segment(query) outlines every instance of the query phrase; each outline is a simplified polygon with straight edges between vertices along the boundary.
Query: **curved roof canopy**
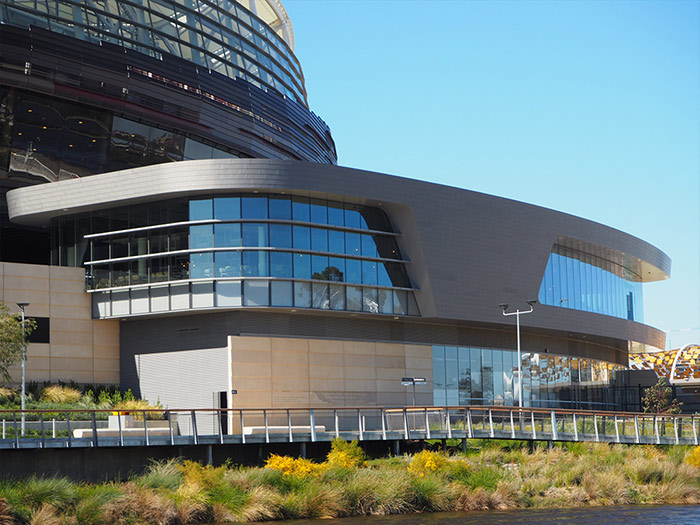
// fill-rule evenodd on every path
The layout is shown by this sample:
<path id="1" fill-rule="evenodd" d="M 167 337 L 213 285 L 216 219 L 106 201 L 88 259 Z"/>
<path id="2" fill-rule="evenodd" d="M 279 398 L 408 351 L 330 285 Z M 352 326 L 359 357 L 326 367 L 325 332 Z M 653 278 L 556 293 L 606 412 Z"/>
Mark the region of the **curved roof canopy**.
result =
<path id="1" fill-rule="evenodd" d="M 294 50 L 294 36 L 291 21 L 285 9 L 279 0 L 234 0 L 238 3 L 242 5 L 260 18 L 271 28 Z"/>

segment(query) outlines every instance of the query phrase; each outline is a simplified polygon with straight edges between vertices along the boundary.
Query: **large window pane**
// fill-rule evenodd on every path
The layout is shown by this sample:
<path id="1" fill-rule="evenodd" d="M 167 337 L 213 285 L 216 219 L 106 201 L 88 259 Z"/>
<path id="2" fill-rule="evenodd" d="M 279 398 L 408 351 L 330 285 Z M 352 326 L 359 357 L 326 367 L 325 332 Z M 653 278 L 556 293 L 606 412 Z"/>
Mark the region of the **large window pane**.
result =
<path id="1" fill-rule="evenodd" d="M 361 254 L 361 235 L 353 233 L 345 233 L 345 253 L 349 255 L 360 256 Z"/>
<path id="2" fill-rule="evenodd" d="M 445 380 L 446 402 L 447 405 L 459 405 L 458 386 L 458 372 L 457 347 L 446 346 L 445 349 Z"/>
<path id="3" fill-rule="evenodd" d="M 336 258 L 330 257 L 328 264 L 328 280 L 337 281 L 341 282 L 345 280 L 345 259 L 341 258 Z"/>
<path id="4" fill-rule="evenodd" d="M 194 279 L 203 278 L 209 278 L 213 277 L 213 254 L 211 253 L 190 254 L 190 278 Z"/>
<path id="5" fill-rule="evenodd" d="M 358 284 L 362 284 L 362 261 L 355 259 L 346 259 L 346 270 L 345 281 L 351 283 Z"/>
<path id="6" fill-rule="evenodd" d="M 373 236 L 369 235 L 361 235 L 362 251 L 362 256 L 369 257 L 378 257 L 378 252 L 374 240 Z"/>
<path id="7" fill-rule="evenodd" d="M 294 197 L 292 206 L 293 220 L 298 221 L 310 222 L 310 209 L 309 202 L 308 198 L 300 197 Z"/>
<path id="8" fill-rule="evenodd" d="M 333 310 L 346 310 L 345 295 L 345 287 L 341 285 L 335 285 L 331 284 L 329 289 L 330 293 L 330 308 Z"/>
<path id="9" fill-rule="evenodd" d="M 290 281 L 271 281 L 270 284 L 271 306 L 294 306 L 294 296 L 293 283 Z"/>
<path id="10" fill-rule="evenodd" d="M 250 247 L 264 247 L 268 246 L 267 233 L 267 224 L 249 223 L 242 223 L 242 232 L 243 246 Z"/>
<path id="11" fill-rule="evenodd" d="M 328 234 L 327 230 L 316 228 L 311 228 L 311 249 L 315 251 L 328 252 Z"/>
<path id="12" fill-rule="evenodd" d="M 270 234 L 270 246 L 278 248 L 292 248 L 292 227 L 288 224 L 269 224 Z"/>
<path id="13" fill-rule="evenodd" d="M 270 252 L 270 274 L 272 277 L 283 278 L 291 278 L 293 275 L 293 258 L 292 253 L 286 252 Z"/>
<path id="14" fill-rule="evenodd" d="M 267 263 L 267 252 L 261 251 L 244 251 L 242 255 L 243 271 L 243 276 L 268 276 Z"/>
<path id="15" fill-rule="evenodd" d="M 205 220 L 212 219 L 213 215 L 212 206 L 212 199 L 205 199 L 203 200 L 191 200 L 189 203 L 189 220 L 195 221 L 198 220 Z"/>
<path id="16" fill-rule="evenodd" d="M 309 279 L 311 278 L 311 256 L 306 254 L 294 254 L 294 278 Z"/>
<path id="17" fill-rule="evenodd" d="M 268 218 L 267 199 L 266 197 L 242 197 L 241 202 L 241 212 L 242 218 L 251 219 L 261 219 Z"/>
<path id="18" fill-rule="evenodd" d="M 328 203 L 328 224 L 336 226 L 344 226 L 344 210 L 341 204 L 337 203 Z"/>
<path id="19" fill-rule="evenodd" d="M 347 303 L 347 310 L 352 311 L 362 311 L 362 288 L 353 286 L 346 287 Z"/>
<path id="20" fill-rule="evenodd" d="M 237 247 L 242 246 L 241 224 L 233 223 L 219 223 L 214 225 L 214 238 L 216 247 Z"/>
<path id="21" fill-rule="evenodd" d="M 211 224 L 204 225 L 192 226 L 190 228 L 190 248 L 193 249 L 209 248 L 214 246 L 213 231 L 213 225 Z"/>
<path id="22" fill-rule="evenodd" d="M 294 282 L 294 306 L 298 307 L 307 308 L 311 308 L 311 283 L 301 282 Z"/>
<path id="23" fill-rule="evenodd" d="M 319 309 L 329 309 L 329 288 L 328 284 L 322 283 L 312 283 L 312 308 Z"/>
<path id="24" fill-rule="evenodd" d="M 237 251 L 233 252 L 216 252 L 215 255 L 216 277 L 237 277 L 241 276 L 241 252 Z"/>
<path id="25" fill-rule="evenodd" d="M 336 230 L 328 230 L 328 251 L 335 253 L 341 254 L 345 253 L 345 236 L 344 232 Z"/>
<path id="26" fill-rule="evenodd" d="M 363 284 L 377 285 L 377 263 L 373 261 L 362 261 L 362 280 Z"/>
<path id="27" fill-rule="evenodd" d="M 319 224 L 327 224 L 327 210 L 325 201 L 316 199 L 310 199 L 310 214 L 311 222 Z"/>
<path id="28" fill-rule="evenodd" d="M 330 280 L 331 275 L 329 275 L 328 266 L 328 257 L 322 256 L 312 256 L 312 279 L 323 280 Z"/>
<path id="29" fill-rule="evenodd" d="M 221 220 L 236 220 L 241 218 L 240 205 L 240 197 L 223 197 L 214 199 L 214 218 Z"/>
<path id="30" fill-rule="evenodd" d="M 363 306 L 362 310 L 366 312 L 377 313 L 379 312 L 378 303 L 378 294 L 376 288 L 363 287 Z"/>
<path id="31" fill-rule="evenodd" d="M 269 218 L 273 219 L 288 220 L 292 218 L 291 201 L 288 197 L 280 196 L 269 196 Z"/>
<path id="32" fill-rule="evenodd" d="M 294 226 L 293 231 L 293 240 L 294 248 L 304 250 L 308 250 L 311 248 L 310 241 L 310 230 L 308 227 Z"/>
<path id="33" fill-rule="evenodd" d="M 352 228 L 361 228 L 361 223 L 360 206 L 356 205 L 348 204 L 345 207 L 345 226 Z"/>

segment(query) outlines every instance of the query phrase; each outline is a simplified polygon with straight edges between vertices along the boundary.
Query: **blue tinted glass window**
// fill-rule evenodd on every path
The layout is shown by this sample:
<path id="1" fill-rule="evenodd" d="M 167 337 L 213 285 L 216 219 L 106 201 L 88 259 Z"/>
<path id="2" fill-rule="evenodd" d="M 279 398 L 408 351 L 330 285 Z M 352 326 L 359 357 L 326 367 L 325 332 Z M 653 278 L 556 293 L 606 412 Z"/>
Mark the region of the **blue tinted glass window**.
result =
<path id="1" fill-rule="evenodd" d="M 267 224 L 249 223 L 242 223 L 242 232 L 243 246 L 250 247 L 261 247 L 268 246 L 267 235 Z"/>
<path id="2" fill-rule="evenodd" d="M 267 265 L 267 252 L 261 251 L 245 251 L 242 253 L 243 273 L 244 276 L 268 276 Z"/>
<path id="3" fill-rule="evenodd" d="M 269 218 L 273 219 L 288 220 L 292 218 L 291 203 L 290 199 L 286 197 L 274 196 L 270 196 L 269 201 Z"/>
<path id="4" fill-rule="evenodd" d="M 241 225 L 236 223 L 218 223 L 214 225 L 214 238 L 216 247 L 236 247 L 241 246 L 242 239 L 241 238 Z"/>
<path id="5" fill-rule="evenodd" d="M 390 287 L 392 284 L 391 280 L 384 264 L 378 262 L 377 266 L 378 278 L 378 285 Z"/>
<path id="6" fill-rule="evenodd" d="M 347 306 L 347 310 L 352 311 L 362 311 L 362 288 L 353 286 L 346 287 Z"/>
<path id="7" fill-rule="evenodd" d="M 352 228 L 361 228 L 362 222 L 360 212 L 360 207 L 356 205 L 345 205 L 345 226 Z"/>
<path id="8" fill-rule="evenodd" d="M 345 253 L 345 236 L 344 232 L 336 230 L 328 230 L 328 251 L 335 253 L 341 254 Z"/>
<path id="9" fill-rule="evenodd" d="M 292 205 L 293 220 L 298 221 L 310 222 L 310 209 L 309 202 L 308 198 L 300 197 L 294 197 Z"/>
<path id="10" fill-rule="evenodd" d="M 213 247 L 213 226 L 210 224 L 206 225 L 190 226 L 190 248 L 194 249 L 207 248 Z"/>
<path id="11" fill-rule="evenodd" d="M 311 222 L 319 224 L 327 224 L 328 220 L 327 215 L 327 210 L 325 201 L 316 199 L 310 199 L 310 218 Z"/>
<path id="12" fill-rule="evenodd" d="M 311 249 L 316 251 L 328 252 L 328 231 L 324 229 L 316 228 L 311 228 Z"/>
<path id="13" fill-rule="evenodd" d="M 312 283 L 312 308 L 319 309 L 329 309 L 330 304 L 329 297 L 329 285 L 325 283 Z"/>
<path id="14" fill-rule="evenodd" d="M 329 278 L 330 276 L 328 270 L 328 257 L 324 256 L 312 256 L 312 278 L 320 280 L 330 280 Z"/>
<path id="15" fill-rule="evenodd" d="M 394 313 L 398 315 L 405 315 L 408 313 L 407 298 L 407 292 L 402 290 L 393 290 L 394 297 L 393 301 Z"/>
<path id="16" fill-rule="evenodd" d="M 270 274 L 272 277 L 283 278 L 288 278 L 293 277 L 293 270 L 292 253 L 288 252 L 270 252 Z"/>
<path id="17" fill-rule="evenodd" d="M 311 278 L 311 256 L 306 254 L 294 254 L 294 278 L 309 279 Z"/>
<path id="18" fill-rule="evenodd" d="M 362 284 L 362 261 L 355 259 L 346 259 L 346 282 L 357 284 Z"/>
<path id="19" fill-rule="evenodd" d="M 363 284 L 376 285 L 377 283 L 377 263 L 373 261 L 362 261 L 362 280 Z"/>
<path id="20" fill-rule="evenodd" d="M 270 232 L 270 246 L 280 248 L 292 248 L 292 227 L 288 224 L 269 224 Z"/>
<path id="21" fill-rule="evenodd" d="M 328 280 L 339 281 L 345 281 L 345 259 L 339 258 L 330 257 L 328 262 L 329 268 L 329 276 L 332 277 Z"/>
<path id="22" fill-rule="evenodd" d="M 361 235 L 354 233 L 345 233 L 345 254 L 357 256 L 361 255 Z"/>
<path id="23" fill-rule="evenodd" d="M 363 300 L 362 310 L 366 312 L 377 313 L 379 312 L 378 303 L 378 293 L 376 288 L 363 287 L 363 291 L 362 302 Z"/>
<path id="24" fill-rule="evenodd" d="M 241 215 L 240 210 L 240 197 L 231 197 L 229 198 L 214 198 L 214 218 L 220 220 L 233 220 L 240 219 Z"/>
<path id="25" fill-rule="evenodd" d="M 203 220 L 212 219 L 212 199 L 205 199 L 203 200 L 191 200 L 189 203 L 189 220 L 195 221 L 196 220 Z"/>
<path id="26" fill-rule="evenodd" d="M 373 237 L 370 235 L 361 235 L 362 249 L 362 256 L 373 257 L 377 257 L 378 255 L 375 243 Z"/>
<path id="27" fill-rule="evenodd" d="M 211 253 L 190 254 L 190 278 L 194 279 L 203 278 L 208 278 L 213 277 L 213 254 Z"/>
<path id="28" fill-rule="evenodd" d="M 344 226 L 344 210 L 342 205 L 329 203 L 328 212 L 328 224 L 336 226 Z"/>
<path id="29" fill-rule="evenodd" d="M 294 282 L 294 305 L 298 307 L 307 308 L 311 307 L 311 283 L 299 282 Z"/>
<path id="30" fill-rule="evenodd" d="M 241 252 L 238 251 L 234 252 L 216 252 L 215 257 L 216 277 L 237 277 L 241 276 Z"/>
<path id="31" fill-rule="evenodd" d="M 307 227 L 297 226 L 293 226 L 293 240 L 294 248 L 299 249 L 303 249 L 308 250 L 311 248 L 310 241 L 310 229 Z"/>
<path id="32" fill-rule="evenodd" d="M 241 200 L 241 211 L 242 218 L 255 219 L 259 219 L 268 218 L 267 199 L 266 197 L 243 197 Z"/>

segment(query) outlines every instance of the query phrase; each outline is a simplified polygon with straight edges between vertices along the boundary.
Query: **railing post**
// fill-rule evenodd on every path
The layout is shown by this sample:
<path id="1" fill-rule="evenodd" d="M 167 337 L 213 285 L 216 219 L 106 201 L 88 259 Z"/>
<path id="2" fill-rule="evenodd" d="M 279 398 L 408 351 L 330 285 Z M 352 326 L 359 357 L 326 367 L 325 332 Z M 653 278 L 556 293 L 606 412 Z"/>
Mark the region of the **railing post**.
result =
<path id="1" fill-rule="evenodd" d="M 6 421 L 3 417 L 2 422 L 2 438 L 3 440 L 6 439 Z"/>
<path id="2" fill-rule="evenodd" d="M 531 410 L 531 414 L 532 432 L 532 439 L 535 440 L 537 439 L 536 428 L 536 426 L 534 414 L 534 410 Z"/>
<path id="3" fill-rule="evenodd" d="M 195 410 L 191 410 L 191 416 L 193 432 L 193 442 L 196 446 L 198 443 L 198 436 L 196 419 L 196 415 Z"/>
<path id="4" fill-rule="evenodd" d="M 428 414 L 427 407 L 424 407 L 424 416 L 426 433 L 426 437 L 427 439 L 431 439 L 431 437 L 429 425 Z"/>
<path id="5" fill-rule="evenodd" d="M 576 414 L 574 411 L 572 414 L 573 423 L 574 437 L 574 439 L 577 443 L 579 439 L 578 436 L 578 432 L 577 425 Z"/>
<path id="6" fill-rule="evenodd" d="M 338 416 L 337 409 L 334 409 L 334 415 L 335 433 L 335 437 L 338 438 L 339 436 L 339 420 Z"/>
<path id="7" fill-rule="evenodd" d="M 358 407 L 357 412 L 359 439 L 361 442 L 364 438 L 363 431 L 363 427 L 361 413 L 361 409 L 359 408 Z"/>
<path id="8" fill-rule="evenodd" d="M 466 410 L 465 417 L 467 425 L 468 436 L 470 439 L 473 438 L 473 426 L 471 414 L 471 411 L 468 407 Z"/>
<path id="9" fill-rule="evenodd" d="M 597 416 L 594 412 L 593 417 L 594 426 L 595 440 L 597 442 L 599 442 L 599 436 L 597 420 Z"/>
<path id="10" fill-rule="evenodd" d="M 219 440 L 220 444 L 224 444 L 222 443 L 224 442 L 223 437 L 222 418 L 224 417 L 224 409 L 219 408 L 217 412 L 214 414 L 218 414 L 217 421 Z"/>
<path id="11" fill-rule="evenodd" d="M 615 414 L 614 419 L 614 423 L 616 438 L 616 442 L 618 443 L 622 442 L 620 440 L 620 438 L 618 423 L 618 419 L 617 414 Z"/>
<path id="12" fill-rule="evenodd" d="M 91 416 L 92 414 L 92 419 L 93 441 L 93 446 L 96 446 L 95 447 L 99 446 L 97 429 L 96 420 L 96 415 L 95 411 L 92 411 Z"/>
<path id="13" fill-rule="evenodd" d="M 241 442 L 245 445 L 246 441 L 244 429 L 244 421 L 243 410 L 239 410 L 240 423 L 241 433 Z"/>
<path id="14" fill-rule="evenodd" d="M 41 437 L 41 448 L 45 448 L 45 436 L 44 421 L 43 412 L 40 412 L 39 415 L 40 419 Z"/>
<path id="15" fill-rule="evenodd" d="M 410 435 L 409 433 L 408 420 L 406 408 L 404 406 L 403 411 L 403 415 L 404 431 L 405 439 L 408 440 Z"/>
<path id="16" fill-rule="evenodd" d="M 551 409 L 551 416 L 552 432 L 552 436 L 554 441 L 558 441 L 558 434 L 556 426 L 556 418 L 555 411 Z"/>
<path id="17" fill-rule="evenodd" d="M 145 438 L 145 442 L 146 446 L 150 446 L 148 431 L 147 418 L 147 414 L 145 410 L 143 412 L 144 430 Z"/>
<path id="18" fill-rule="evenodd" d="M 269 430 L 268 423 L 267 410 L 263 410 L 264 421 L 265 435 L 265 442 L 267 443 L 271 442 L 269 440 Z"/>
<path id="19" fill-rule="evenodd" d="M 509 411 L 510 415 L 511 435 L 511 439 L 515 439 L 515 430 L 514 425 L 513 410 L 512 407 Z"/>
<path id="20" fill-rule="evenodd" d="M 660 444 L 660 437 L 658 423 L 658 418 L 655 414 L 654 419 L 654 425 L 656 440 L 656 444 Z"/>
<path id="21" fill-rule="evenodd" d="M 697 430 L 695 424 L 695 417 L 691 416 L 691 425 L 693 433 L 693 435 L 694 445 L 698 446 L 698 437 Z"/>
<path id="22" fill-rule="evenodd" d="M 639 444 L 640 443 L 640 439 L 639 424 L 638 417 L 635 413 L 634 419 L 635 437 L 635 443 Z"/>
<path id="23" fill-rule="evenodd" d="M 492 409 L 490 408 L 488 409 L 489 427 L 490 437 L 494 439 L 495 434 L 494 433 L 494 429 L 492 415 Z"/>
<path id="24" fill-rule="evenodd" d="M 170 445 L 173 446 L 174 444 L 174 434 L 172 426 L 172 419 L 171 412 L 169 409 L 166 413 L 167 415 L 169 431 L 170 441 Z M 120 436 L 121 434 L 121 422 L 120 424 Z"/>
<path id="25" fill-rule="evenodd" d="M 678 424 L 678 418 L 677 416 L 673 416 L 675 441 L 677 445 L 680 443 L 679 431 Z"/>
<path id="26" fill-rule="evenodd" d="M 289 443 L 293 442 L 293 434 L 291 420 L 291 416 L 290 411 L 288 408 L 286 411 L 287 417 L 288 429 L 288 433 Z"/>
<path id="27" fill-rule="evenodd" d="M 19 435 L 17 427 L 17 416 L 16 412 L 13 412 L 14 429 L 15 443 L 15 448 L 19 449 L 20 448 L 19 443 Z"/>
<path id="28" fill-rule="evenodd" d="M 72 434 L 70 424 L 70 413 L 66 411 L 66 419 L 68 434 L 68 448 L 72 448 Z"/>
<path id="29" fill-rule="evenodd" d="M 314 409 L 310 409 L 309 418 L 310 416 L 311 434 L 311 438 L 312 442 L 316 442 L 317 438 L 316 433 L 315 418 Z M 267 430 L 267 425 L 266 428 Z"/>
<path id="30" fill-rule="evenodd" d="M 117 411 L 118 430 L 119 432 L 120 446 L 123 447 L 124 445 L 124 440 L 122 428 L 121 415 L 120 411 Z"/>
<path id="31" fill-rule="evenodd" d="M 55 418 L 52 418 L 52 438 L 55 439 L 56 439 L 56 422 Z"/>
<path id="32" fill-rule="evenodd" d="M 385 440 L 387 439 L 386 432 L 386 423 L 385 416 L 386 418 L 385 408 L 381 408 L 381 413 L 380 413 L 382 428 L 382 439 Z"/>
<path id="33" fill-rule="evenodd" d="M 452 438 L 451 422 L 450 409 L 448 408 L 445 409 L 446 413 L 447 433 L 448 439 Z"/>

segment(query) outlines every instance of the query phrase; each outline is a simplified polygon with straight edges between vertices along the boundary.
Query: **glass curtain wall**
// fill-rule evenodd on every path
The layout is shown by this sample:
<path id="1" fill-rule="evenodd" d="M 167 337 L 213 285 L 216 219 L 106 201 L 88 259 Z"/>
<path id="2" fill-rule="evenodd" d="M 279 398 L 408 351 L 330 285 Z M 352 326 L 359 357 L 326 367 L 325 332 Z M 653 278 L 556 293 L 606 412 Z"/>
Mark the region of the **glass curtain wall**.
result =
<path id="1" fill-rule="evenodd" d="M 643 323 L 643 303 L 642 284 L 634 273 L 620 265 L 596 256 L 562 247 L 555 246 L 549 258 L 539 293 L 539 302 L 547 305 L 609 315 Z"/>
<path id="2" fill-rule="evenodd" d="M 58 218 L 52 221 L 53 264 L 87 267 L 87 289 L 102 290 L 178 281 L 227 281 L 243 283 L 244 306 L 275 306 L 354 311 L 398 315 L 418 315 L 410 283 L 388 217 L 380 209 L 352 204 L 286 195 L 233 194 L 214 197 L 170 200 Z"/>
<path id="3" fill-rule="evenodd" d="M 518 406 L 518 379 L 517 352 L 499 349 L 446 346 L 434 345 L 433 350 L 433 372 L 434 402 L 435 406 L 468 405 L 495 405 Z M 622 366 L 602 361 L 580 359 L 550 354 L 534 353 L 522 353 L 523 391 L 523 407 L 568 408 L 584 406 L 590 408 L 605 408 L 608 404 L 600 389 L 608 385 L 618 370 L 625 370 Z"/>

